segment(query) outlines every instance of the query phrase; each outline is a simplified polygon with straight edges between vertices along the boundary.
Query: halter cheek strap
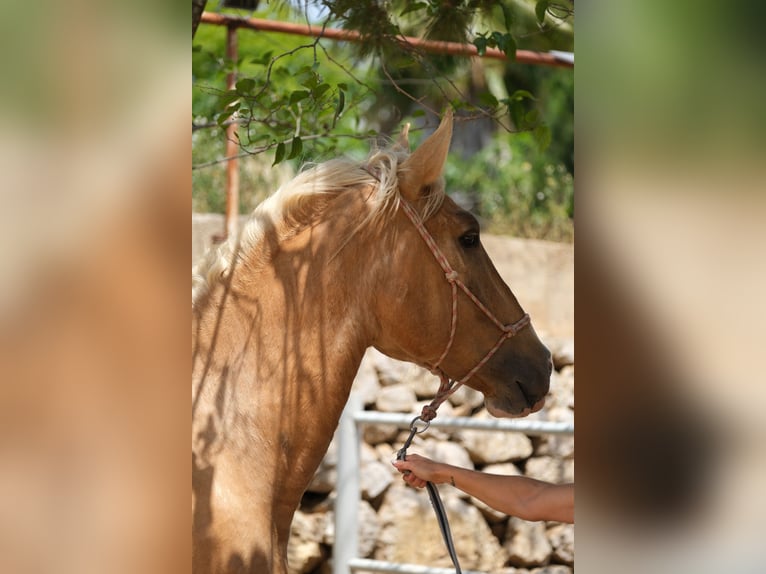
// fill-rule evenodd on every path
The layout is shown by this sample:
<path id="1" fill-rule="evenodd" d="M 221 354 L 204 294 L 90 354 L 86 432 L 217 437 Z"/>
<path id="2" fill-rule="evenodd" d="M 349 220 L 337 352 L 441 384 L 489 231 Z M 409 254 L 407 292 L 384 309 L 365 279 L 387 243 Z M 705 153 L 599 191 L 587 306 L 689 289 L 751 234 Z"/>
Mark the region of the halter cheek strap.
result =
<path id="1" fill-rule="evenodd" d="M 401 198 L 400 203 L 403 211 L 413 224 L 444 272 L 445 278 L 451 287 L 452 296 L 450 330 L 448 342 L 436 362 L 429 367 L 432 373 L 439 375 L 441 382 L 440 387 L 431 403 L 423 407 L 420 416 L 414 418 L 410 426 L 410 433 L 402 448 L 397 453 L 397 460 L 405 460 L 407 450 L 415 435 L 425 431 L 436 416 L 438 407 L 453 393 L 467 381 L 493 357 L 505 340 L 515 335 L 530 323 L 530 317 L 526 313 L 516 322 L 504 325 L 471 291 L 460 279 L 457 272 L 453 269 L 433 238 L 425 227 L 419 215 L 407 201 Z M 475 366 L 457 381 L 450 378 L 440 366 L 451 350 L 455 337 L 458 314 L 457 305 L 459 289 L 464 292 L 480 311 L 492 321 L 502 333 L 494 345 Z M 436 487 L 433 483 L 428 482 L 427 487 L 430 499 L 435 511 L 444 541 L 457 574 L 462 572 L 452 538 L 446 512 Z M 418 428 L 418 419 L 426 425 L 422 428 Z"/>
<path id="2" fill-rule="evenodd" d="M 413 224 L 445 274 L 445 278 L 451 287 L 452 295 L 450 331 L 447 343 L 443 351 L 435 363 L 429 367 L 430 371 L 439 376 L 441 381 L 440 387 L 431 403 L 423 407 L 420 417 L 423 421 L 428 422 L 436 416 L 436 410 L 447 398 L 472 377 L 491 359 L 505 341 L 515 335 L 530 323 L 530 317 L 526 313 L 514 323 L 504 324 L 478 299 L 459 277 L 457 272 L 453 269 L 415 210 L 406 200 L 401 199 L 400 203 L 403 211 Z M 457 306 L 458 300 L 458 289 L 465 293 L 474 304 L 502 333 L 495 344 L 474 367 L 458 380 L 451 379 L 443 370 L 441 366 L 451 349 L 455 338 L 458 314 Z"/>

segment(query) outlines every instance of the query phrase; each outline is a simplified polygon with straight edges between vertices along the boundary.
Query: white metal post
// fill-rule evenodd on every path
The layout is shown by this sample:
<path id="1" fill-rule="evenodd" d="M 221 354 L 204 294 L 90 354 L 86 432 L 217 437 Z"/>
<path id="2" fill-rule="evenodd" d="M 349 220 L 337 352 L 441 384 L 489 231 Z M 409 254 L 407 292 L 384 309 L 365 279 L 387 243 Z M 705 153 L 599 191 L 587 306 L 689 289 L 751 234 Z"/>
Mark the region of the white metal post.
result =
<path id="1" fill-rule="evenodd" d="M 339 422 L 338 433 L 337 494 L 335 505 L 335 542 L 333 550 L 333 574 L 349 574 L 349 562 L 358 556 L 358 512 L 360 497 L 359 475 L 360 451 L 358 432 L 354 415 L 363 408 L 361 399 L 352 392 Z"/>

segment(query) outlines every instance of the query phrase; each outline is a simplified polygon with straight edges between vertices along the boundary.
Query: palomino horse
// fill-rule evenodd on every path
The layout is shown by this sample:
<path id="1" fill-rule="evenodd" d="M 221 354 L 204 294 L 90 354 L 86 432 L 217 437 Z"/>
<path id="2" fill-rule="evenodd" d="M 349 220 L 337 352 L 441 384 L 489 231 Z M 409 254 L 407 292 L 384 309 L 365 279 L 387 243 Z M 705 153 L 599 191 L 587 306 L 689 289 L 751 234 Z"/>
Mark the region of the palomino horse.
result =
<path id="1" fill-rule="evenodd" d="M 441 174 L 451 139 L 452 115 L 449 111 L 436 131 L 410 156 L 405 132 L 393 148 L 374 152 L 363 165 L 336 159 L 304 171 L 260 206 L 238 239 L 220 248 L 196 274 L 193 298 L 193 560 L 195 572 L 287 573 L 286 550 L 292 517 L 331 440 L 365 350 L 371 345 L 391 357 L 423 365 L 453 379 L 472 373 L 466 384 L 484 394 L 489 411 L 496 416 L 522 416 L 542 407 L 551 371 L 551 355 L 528 324 L 528 318 L 481 246 L 477 221 L 445 195 Z"/>

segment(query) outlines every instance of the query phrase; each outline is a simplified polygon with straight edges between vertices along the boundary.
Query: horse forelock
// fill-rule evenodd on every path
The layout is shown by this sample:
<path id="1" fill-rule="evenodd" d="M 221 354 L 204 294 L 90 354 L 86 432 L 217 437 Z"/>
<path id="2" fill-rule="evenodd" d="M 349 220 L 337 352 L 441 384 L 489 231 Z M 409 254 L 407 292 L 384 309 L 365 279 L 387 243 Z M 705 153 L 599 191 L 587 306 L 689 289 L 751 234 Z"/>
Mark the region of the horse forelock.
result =
<path id="1" fill-rule="evenodd" d="M 346 191 L 373 187 L 373 193 L 368 199 L 370 207 L 368 214 L 350 234 L 349 239 L 360 229 L 374 220 L 391 216 L 398 210 L 401 199 L 397 174 L 402 163 L 409 156 L 401 147 L 395 146 L 385 149 L 373 150 L 365 162 L 361 163 L 342 158 L 330 160 L 322 163 L 305 165 L 295 178 L 281 187 L 256 208 L 237 236 L 230 236 L 223 244 L 210 249 L 192 273 L 192 307 L 201 304 L 213 286 L 219 282 L 233 267 L 235 263 L 252 254 L 253 250 L 257 249 L 267 231 L 274 230 L 279 241 L 294 234 L 321 215 L 331 200 Z M 441 207 L 444 196 L 443 186 L 437 184 L 424 199 L 421 215 L 425 221 Z"/>

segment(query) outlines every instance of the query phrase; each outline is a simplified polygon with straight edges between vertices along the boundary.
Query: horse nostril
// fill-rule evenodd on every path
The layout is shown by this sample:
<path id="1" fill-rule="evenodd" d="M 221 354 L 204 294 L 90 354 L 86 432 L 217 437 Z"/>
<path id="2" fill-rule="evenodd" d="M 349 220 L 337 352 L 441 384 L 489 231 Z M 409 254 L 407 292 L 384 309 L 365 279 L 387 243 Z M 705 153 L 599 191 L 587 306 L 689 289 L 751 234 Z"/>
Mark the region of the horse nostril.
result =
<path id="1" fill-rule="evenodd" d="M 531 408 L 535 403 L 536 401 L 530 399 L 530 398 L 525 391 L 524 386 L 518 381 L 516 381 L 516 383 L 519 388 L 522 395 L 523 396 L 527 406 Z"/>

